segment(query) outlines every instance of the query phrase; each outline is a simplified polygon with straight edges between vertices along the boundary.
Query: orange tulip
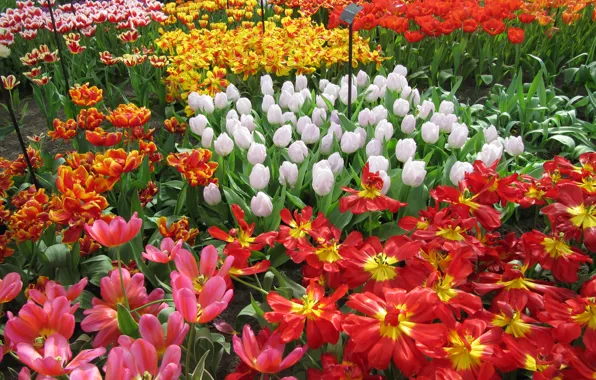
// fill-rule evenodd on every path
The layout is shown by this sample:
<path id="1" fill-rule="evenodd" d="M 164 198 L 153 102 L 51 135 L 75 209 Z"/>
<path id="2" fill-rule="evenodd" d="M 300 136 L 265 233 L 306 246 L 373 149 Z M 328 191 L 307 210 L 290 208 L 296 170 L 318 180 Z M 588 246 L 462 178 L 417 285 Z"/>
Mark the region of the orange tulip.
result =
<path id="1" fill-rule="evenodd" d="M 141 126 L 148 122 L 151 115 L 151 111 L 144 107 L 140 107 L 140 108 L 133 104 L 121 104 L 107 116 L 106 119 L 115 126 L 121 128 L 129 128 Z"/>
<path id="2" fill-rule="evenodd" d="M 142 158 L 137 150 L 133 150 L 132 152 L 128 153 L 122 149 L 111 149 L 102 154 L 97 154 L 93 166 L 94 171 L 99 174 L 110 177 L 120 177 L 121 174 L 129 172 L 137 168 L 142 163 Z"/>
<path id="3" fill-rule="evenodd" d="M 102 101 L 103 97 L 103 90 L 102 90 L 95 86 L 89 87 L 88 83 L 83 85 L 75 84 L 75 86 L 68 91 L 74 104 L 79 106 L 86 107 L 92 106 Z"/>

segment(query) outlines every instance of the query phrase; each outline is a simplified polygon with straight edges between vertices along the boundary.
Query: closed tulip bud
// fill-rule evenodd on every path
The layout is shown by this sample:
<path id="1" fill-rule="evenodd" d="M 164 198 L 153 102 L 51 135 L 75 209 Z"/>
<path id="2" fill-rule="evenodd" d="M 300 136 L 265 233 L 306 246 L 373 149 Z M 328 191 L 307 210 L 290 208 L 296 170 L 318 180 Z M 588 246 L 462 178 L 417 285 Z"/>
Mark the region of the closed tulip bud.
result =
<path id="1" fill-rule="evenodd" d="M 220 203 L 222 198 L 221 199 L 221 194 L 219 189 L 217 185 L 211 182 L 208 186 L 204 187 L 203 192 L 203 196 L 205 200 L 208 205 L 214 206 Z"/>
<path id="2" fill-rule="evenodd" d="M 410 105 L 408 101 L 403 99 L 396 99 L 393 105 L 393 113 L 399 117 L 403 117 L 407 115 L 410 110 Z"/>
<path id="3" fill-rule="evenodd" d="M 408 84 L 407 80 L 405 77 L 400 75 L 396 73 L 390 73 L 387 78 L 387 87 L 389 90 L 397 92 L 401 92 Z"/>
<path id="4" fill-rule="evenodd" d="M 435 107 L 433 102 L 426 100 L 424 100 L 421 105 L 417 106 L 418 112 L 418 118 L 422 119 L 426 119 L 428 116 L 434 112 Z"/>
<path id="5" fill-rule="evenodd" d="M 252 115 L 242 115 L 240 121 L 241 119 L 241 125 L 249 129 L 249 131 L 253 132 L 255 128 L 255 124 L 254 119 Z"/>
<path id="6" fill-rule="evenodd" d="M 233 133 L 234 140 L 236 145 L 242 149 L 248 149 L 253 141 L 253 137 L 251 132 L 245 127 L 241 125 L 235 129 Z"/>
<path id="7" fill-rule="evenodd" d="M 208 119 L 203 115 L 200 114 L 196 116 L 189 119 L 189 124 L 192 132 L 200 136 L 201 136 L 208 123 Z"/>
<path id="8" fill-rule="evenodd" d="M 258 217 L 266 217 L 270 216 L 273 210 L 273 207 L 271 199 L 268 195 L 264 193 L 259 191 L 256 196 L 251 199 L 251 209 L 254 215 Z"/>
<path id="9" fill-rule="evenodd" d="M 328 130 L 328 134 L 333 134 L 336 140 L 339 142 L 343 134 L 343 131 L 342 126 L 334 122 L 331 122 L 331 124 Z"/>
<path id="10" fill-rule="evenodd" d="M 426 143 L 433 144 L 437 142 L 439 138 L 439 127 L 435 124 L 431 122 L 426 122 L 422 125 L 421 130 L 422 138 Z"/>
<path id="11" fill-rule="evenodd" d="M 312 119 L 313 123 L 319 127 L 326 121 L 327 115 L 325 109 L 319 108 L 314 108 L 313 112 L 312 113 Z"/>
<path id="12" fill-rule="evenodd" d="M 237 88 L 233 84 L 229 84 L 226 90 L 226 94 L 229 100 L 233 102 L 239 99 L 240 98 L 240 94 Z"/>
<path id="13" fill-rule="evenodd" d="M 322 154 L 328 154 L 330 153 L 333 146 L 334 136 L 332 133 L 328 133 L 321 139 L 320 150 Z"/>
<path id="14" fill-rule="evenodd" d="M 275 104 L 275 101 L 272 95 L 264 95 L 262 103 L 261 108 L 263 112 L 267 113 L 271 106 Z M 281 113 L 281 108 L 280 110 L 280 115 Z"/>
<path id="15" fill-rule="evenodd" d="M 387 86 L 385 85 L 381 87 L 379 91 L 379 99 L 384 99 L 385 97 L 385 95 L 387 90 Z"/>
<path id="16" fill-rule="evenodd" d="M 388 110 L 382 105 L 378 105 L 372 109 L 373 114 L 374 112 L 375 118 L 375 124 L 384 119 L 388 119 Z"/>
<path id="17" fill-rule="evenodd" d="M 379 171 L 378 175 L 380 176 L 383 181 L 383 186 L 381 190 L 381 194 L 384 195 L 386 195 L 390 188 L 391 184 L 391 179 L 385 171 Z"/>
<path id="18" fill-rule="evenodd" d="M 511 136 L 504 139 L 504 146 L 507 153 L 512 156 L 517 156 L 521 155 L 524 151 L 524 144 L 521 136 L 520 136 L 515 137 Z"/>
<path id="19" fill-rule="evenodd" d="M 341 122 L 340 118 L 339 117 L 339 112 L 336 110 L 332 110 L 331 113 L 330 117 L 330 121 L 333 123 L 340 124 Z"/>
<path id="20" fill-rule="evenodd" d="M 339 96 L 340 88 L 339 86 L 332 83 L 329 83 L 325 88 L 324 92 L 322 93 L 325 94 L 330 95 L 336 98 Z M 347 85 L 346 87 L 346 97 L 347 95 Z"/>
<path id="21" fill-rule="evenodd" d="M 268 107 L 267 116 L 267 120 L 269 123 L 274 125 L 281 124 L 283 120 L 283 116 L 281 108 L 276 104 L 272 104 L 272 105 Z"/>
<path id="22" fill-rule="evenodd" d="M 402 139 L 397 142 L 396 147 L 396 156 L 397 160 L 403 163 L 407 162 L 410 159 L 414 158 L 417 148 L 415 140 L 410 138 L 405 138 L 407 139 Z"/>
<path id="23" fill-rule="evenodd" d="M 355 132 L 344 132 L 341 139 L 340 145 L 342 152 L 349 154 L 356 152 L 360 147 L 360 140 L 361 138 L 359 134 Z"/>
<path id="24" fill-rule="evenodd" d="M 300 91 L 301 96 L 306 100 L 312 101 L 312 94 L 309 90 L 308 88 L 305 88 Z"/>
<path id="25" fill-rule="evenodd" d="M 344 86 L 348 84 L 348 80 L 349 76 L 347 74 L 343 76 L 342 76 L 340 84 L 340 86 Z M 352 83 L 355 84 L 357 80 L 356 76 L 352 75 Z"/>
<path id="26" fill-rule="evenodd" d="M 275 93 L 275 91 L 272 84 L 266 83 L 261 85 L 261 91 L 263 95 L 268 95 L 273 96 Z"/>
<path id="27" fill-rule="evenodd" d="M 305 143 L 299 140 L 291 144 L 288 149 L 288 154 L 291 161 L 299 164 L 303 162 L 308 155 L 308 149 Z"/>
<path id="28" fill-rule="evenodd" d="M 384 141 L 388 141 L 392 138 L 394 133 L 394 129 L 391 123 L 390 123 L 386 120 L 381 120 L 377 125 L 375 129 L 375 138 L 381 141 L 382 142 Z"/>
<path id="29" fill-rule="evenodd" d="M 413 107 L 417 107 L 420 103 L 421 99 L 420 94 L 418 89 L 413 89 L 409 97 L 410 102 Z"/>
<path id="30" fill-rule="evenodd" d="M 484 129 L 484 134 L 485 142 L 488 144 L 498 139 L 498 133 L 495 127 L 493 126 L 487 127 L 489 128 Z"/>
<path id="31" fill-rule="evenodd" d="M 301 94 L 302 93 L 294 93 L 292 96 L 288 105 L 288 107 L 292 112 L 297 113 L 299 112 L 305 100 Z"/>
<path id="32" fill-rule="evenodd" d="M 282 85 L 282 89 L 281 87 L 282 92 L 285 91 L 289 93 L 290 94 L 294 94 L 295 90 L 293 83 L 289 81 L 285 81 Z"/>
<path id="33" fill-rule="evenodd" d="M 369 157 L 367 161 L 369 165 L 369 168 L 370 172 L 374 173 L 376 172 L 383 171 L 387 172 L 389 169 L 389 160 L 383 156 L 379 155 L 377 156 L 373 156 Z"/>
<path id="34" fill-rule="evenodd" d="M 215 107 L 215 108 L 219 109 L 223 109 L 227 107 L 228 103 L 228 98 L 226 94 L 227 93 L 220 92 L 215 95 L 214 101 Z"/>
<path id="35" fill-rule="evenodd" d="M 195 92 L 191 92 L 188 96 L 188 97 L 187 101 L 189 106 L 192 110 L 196 112 L 199 108 L 200 104 L 202 100 L 200 95 L 199 94 Z"/>
<path id="36" fill-rule="evenodd" d="M 477 155 L 476 159 L 482 161 L 485 165 L 490 166 L 501 158 L 503 151 L 503 147 L 501 143 L 497 140 L 488 144 L 484 144 L 481 151 Z"/>
<path id="37" fill-rule="evenodd" d="M 408 100 L 412 92 L 412 88 L 410 86 L 406 86 L 401 90 L 400 97 L 401 99 L 405 99 Z"/>
<path id="38" fill-rule="evenodd" d="M 327 85 L 330 83 L 329 80 L 325 79 L 320 79 L 319 82 L 319 90 L 320 92 L 324 92 Z"/>
<path id="39" fill-rule="evenodd" d="M 276 130 L 273 137 L 273 141 L 274 145 L 281 148 L 285 148 L 291 142 L 292 136 L 292 127 L 289 125 L 284 125 Z"/>
<path id="40" fill-rule="evenodd" d="M 340 173 L 344 170 L 344 161 L 340 154 L 337 152 L 335 152 L 329 156 L 327 160 L 334 175 L 338 175 Z"/>
<path id="41" fill-rule="evenodd" d="M 233 150 L 234 144 L 233 140 L 229 137 L 227 133 L 224 132 L 218 136 L 214 143 L 214 148 L 216 153 L 221 156 L 226 156 L 230 154 Z"/>
<path id="42" fill-rule="evenodd" d="M 291 112 L 285 112 L 282 116 L 282 120 L 283 124 L 290 124 L 294 126 L 297 124 L 297 119 L 295 114 Z"/>
<path id="43" fill-rule="evenodd" d="M 329 100 L 332 105 L 334 104 L 334 98 L 332 102 L 328 97 L 329 96 L 324 94 L 322 95 L 317 95 L 315 99 L 316 107 L 328 110 L 328 105 L 323 98 L 324 97 Z"/>
<path id="44" fill-rule="evenodd" d="M 346 85 L 342 86 L 339 92 L 339 98 L 341 102 L 345 105 L 347 105 L 348 101 L 348 87 L 349 86 Z M 354 85 L 352 85 L 352 102 L 356 101 L 357 95 L 357 87 Z"/>
<path id="45" fill-rule="evenodd" d="M 311 124 L 313 123 L 310 117 L 306 115 L 305 116 L 301 116 L 298 120 L 296 125 L 296 129 L 299 134 L 302 134 L 304 129 L 306 125 Z"/>
<path id="46" fill-rule="evenodd" d="M 410 114 L 406 115 L 401 124 L 401 131 L 406 134 L 409 134 L 413 132 L 416 128 L 416 120 L 414 116 Z"/>
<path id="47" fill-rule="evenodd" d="M 330 193 L 333 189 L 335 182 L 335 178 L 333 173 L 330 168 L 322 168 L 317 170 L 313 170 L 312 175 L 312 187 L 316 194 L 320 196 L 324 196 Z"/>
<path id="48" fill-rule="evenodd" d="M 280 167 L 279 170 L 280 175 L 279 180 L 280 185 L 287 185 L 288 187 L 292 187 L 296 184 L 298 177 L 299 171 L 297 165 L 288 161 L 284 161 Z"/>
<path id="49" fill-rule="evenodd" d="M 366 146 L 366 153 L 367 157 L 376 156 L 381 155 L 382 151 L 382 144 L 380 140 L 374 138 L 370 140 Z"/>
<path id="50" fill-rule="evenodd" d="M 320 160 L 314 164 L 312 168 L 312 172 L 315 173 L 321 170 L 331 170 L 331 167 L 329 162 L 327 161 L 329 160 Z"/>
<path id="51" fill-rule="evenodd" d="M 260 79 L 260 86 L 273 86 L 273 81 L 270 75 L 266 74 L 267 75 L 262 75 Z"/>
<path id="52" fill-rule="evenodd" d="M 375 124 L 375 115 L 372 111 L 367 108 L 363 110 L 358 114 L 358 122 L 360 126 L 364 127 L 371 126 Z"/>
<path id="53" fill-rule="evenodd" d="M 399 64 L 394 67 L 393 73 L 395 73 L 404 77 L 406 77 L 408 72 L 406 67 L 400 64 Z"/>
<path id="54" fill-rule="evenodd" d="M 261 190 L 266 188 L 269 182 L 270 178 L 270 172 L 269 168 L 261 164 L 256 164 L 252 169 L 249 177 L 250 185 L 256 190 Z"/>
<path id="55" fill-rule="evenodd" d="M 368 102 L 376 102 L 379 98 L 381 94 L 381 91 L 379 87 L 371 83 L 365 91 L 365 100 Z"/>
<path id="56" fill-rule="evenodd" d="M 202 95 L 199 104 L 199 111 L 200 111 L 205 114 L 209 114 L 213 113 L 214 109 L 214 102 L 212 97 L 208 95 Z"/>
<path id="57" fill-rule="evenodd" d="M 378 88 L 380 88 L 386 85 L 387 79 L 387 78 L 381 75 L 376 75 L 373 82 Z"/>
<path id="58" fill-rule="evenodd" d="M 474 171 L 473 165 L 467 162 L 462 162 L 458 161 L 451 167 L 449 176 L 450 180 L 453 184 L 457 186 L 459 182 L 465 179 L 465 174 L 470 173 Z"/>
<path id="59" fill-rule="evenodd" d="M 205 128 L 201 136 L 201 144 L 203 148 L 207 148 L 209 149 L 211 147 L 214 135 L 214 131 L 212 128 L 208 127 L 206 128 Z"/>
<path id="60" fill-rule="evenodd" d="M 455 123 L 449 136 L 448 140 L 448 144 L 451 149 L 459 149 L 463 147 L 467 140 L 469 132 L 468 127 L 464 124 Z"/>
<path id="61" fill-rule="evenodd" d="M 365 72 L 361 70 L 357 73 L 356 82 L 358 87 L 363 88 L 367 87 L 369 83 L 370 80 L 368 74 Z"/>
<path id="62" fill-rule="evenodd" d="M 454 107 L 455 107 L 453 102 L 445 100 L 444 100 L 440 103 L 439 108 L 439 112 L 443 114 L 453 114 L 454 112 Z"/>
<path id="63" fill-rule="evenodd" d="M 440 130 L 449 133 L 451 132 L 453 127 L 458 121 L 457 116 L 454 114 L 446 114 L 441 122 L 439 126 Z"/>
<path id="64" fill-rule="evenodd" d="M 242 115 L 243 114 L 250 114 L 252 110 L 252 105 L 249 99 L 247 98 L 241 98 L 236 101 L 236 108 L 238 112 Z"/>
<path id="65" fill-rule="evenodd" d="M 302 90 L 307 88 L 308 84 L 308 82 L 306 76 L 302 75 L 298 75 L 297 77 L 296 75 L 295 86 L 295 90 L 298 91 L 302 91 Z"/>
<path id="66" fill-rule="evenodd" d="M 305 144 L 313 144 L 319 141 L 320 137 L 320 129 L 314 124 L 307 124 L 304 128 L 301 137 Z"/>
<path id="67" fill-rule="evenodd" d="M 237 113 L 235 109 L 230 109 L 226 115 L 226 120 L 235 119 L 239 119 L 238 113 Z"/>
<path id="68" fill-rule="evenodd" d="M 425 169 L 426 162 L 422 161 L 414 161 L 410 158 L 404 165 L 402 173 L 402 182 L 407 185 L 412 187 L 416 187 L 420 186 L 423 182 L 427 173 Z"/>
<path id="69" fill-rule="evenodd" d="M 354 132 L 355 133 L 360 137 L 359 146 L 359 148 L 364 148 L 366 144 L 367 140 L 367 133 L 365 129 L 361 127 L 357 127 Z"/>
<path id="70" fill-rule="evenodd" d="M 267 156 L 267 153 L 265 145 L 258 143 L 253 142 L 250 146 L 247 153 L 247 158 L 249 162 L 253 165 L 262 164 L 265 160 Z"/>
<path id="71" fill-rule="evenodd" d="M 242 123 L 237 119 L 227 119 L 226 122 L 226 130 L 228 134 L 228 135 L 233 136 L 234 132 L 237 128 L 242 127 Z"/>

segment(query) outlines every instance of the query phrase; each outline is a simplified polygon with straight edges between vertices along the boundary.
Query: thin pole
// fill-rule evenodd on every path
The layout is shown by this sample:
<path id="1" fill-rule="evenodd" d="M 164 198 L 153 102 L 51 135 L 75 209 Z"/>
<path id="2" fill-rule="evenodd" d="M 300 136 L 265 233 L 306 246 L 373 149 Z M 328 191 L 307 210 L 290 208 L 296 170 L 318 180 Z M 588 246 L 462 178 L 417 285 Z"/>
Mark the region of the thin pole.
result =
<path id="1" fill-rule="evenodd" d="M 348 77 L 348 119 L 351 119 L 352 113 L 351 105 L 352 101 L 352 73 L 353 69 L 352 64 L 353 48 L 352 50 L 353 42 L 353 26 L 351 22 L 349 25 L 349 45 L 348 52 L 349 56 Z"/>
<path id="2" fill-rule="evenodd" d="M 264 35 L 265 33 L 265 22 L 264 1 L 266 0 L 260 0 L 262 21 L 262 29 Z"/>
<path id="3" fill-rule="evenodd" d="M 52 9 L 51 0 L 46 0 L 48 7 L 53 28 L 54 35 L 59 54 L 59 56 L 64 77 L 66 86 L 66 91 L 68 91 L 70 87 L 69 83 L 68 76 L 63 57 L 61 43 L 60 38 L 58 34 L 56 25 L 53 11 Z"/>

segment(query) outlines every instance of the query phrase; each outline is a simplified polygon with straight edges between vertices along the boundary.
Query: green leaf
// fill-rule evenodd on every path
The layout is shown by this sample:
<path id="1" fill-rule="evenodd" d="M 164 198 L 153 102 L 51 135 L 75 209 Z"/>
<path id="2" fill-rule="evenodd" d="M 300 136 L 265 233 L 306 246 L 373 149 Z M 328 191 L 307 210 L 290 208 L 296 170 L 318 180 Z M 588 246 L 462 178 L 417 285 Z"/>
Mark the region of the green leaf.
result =
<path id="1" fill-rule="evenodd" d="M 279 271 L 275 268 L 270 268 L 276 277 L 281 287 L 287 287 L 291 289 L 294 297 L 299 298 L 303 296 L 306 292 L 304 287 L 290 279 L 285 273 Z"/>
<path id="2" fill-rule="evenodd" d="M 131 314 L 129 310 L 124 306 L 118 303 L 117 310 L 117 317 L 119 330 L 125 335 L 132 337 L 140 337 L 139 333 L 138 324 L 134 319 Z"/>
<path id="3" fill-rule="evenodd" d="M 70 251 L 69 247 L 63 244 L 56 244 L 47 248 L 43 254 L 45 264 L 52 268 L 63 267 L 69 265 L 68 260 L 69 255 Z"/>
<path id="4" fill-rule="evenodd" d="M 108 256 L 104 255 L 98 255 L 86 260 L 81 263 L 81 271 L 84 276 L 89 278 L 89 282 L 94 285 L 99 286 L 101 278 L 105 277 L 113 268 L 112 261 Z"/>
<path id="5" fill-rule="evenodd" d="M 493 81 L 493 77 L 492 75 L 484 74 L 485 75 L 480 75 L 481 80 L 487 85 L 490 85 Z"/>
<path id="6" fill-rule="evenodd" d="M 213 380 L 213 378 L 209 372 L 205 369 L 205 363 L 210 352 L 210 350 L 207 350 L 202 356 L 200 359 L 191 375 L 191 379 L 196 380 L 201 380 L 204 378 Z"/>
<path id="7" fill-rule="evenodd" d="M 306 205 L 299 197 L 295 196 L 288 192 L 286 192 L 286 196 L 297 208 L 302 209 L 306 207 Z"/>
<path id="8" fill-rule="evenodd" d="M 555 140 L 568 147 L 571 149 L 575 148 L 575 141 L 571 137 L 563 135 L 554 135 L 549 137 L 549 140 Z"/>

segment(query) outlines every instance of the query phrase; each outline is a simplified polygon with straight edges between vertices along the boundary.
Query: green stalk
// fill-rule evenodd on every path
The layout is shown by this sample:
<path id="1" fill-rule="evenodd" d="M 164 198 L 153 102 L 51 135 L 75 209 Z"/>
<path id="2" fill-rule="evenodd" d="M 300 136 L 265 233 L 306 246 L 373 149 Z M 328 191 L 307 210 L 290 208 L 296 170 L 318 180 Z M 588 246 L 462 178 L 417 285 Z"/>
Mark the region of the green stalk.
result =
<path id="1" fill-rule="evenodd" d="M 120 247 L 119 245 L 116 249 L 117 260 L 118 264 L 118 269 L 120 278 L 120 282 L 125 303 L 126 308 L 130 310 L 130 308 L 128 300 L 126 293 L 122 272 L 122 268 L 120 252 Z"/>
<path id="2" fill-rule="evenodd" d="M 240 279 L 239 277 L 234 276 L 230 276 L 232 279 L 244 285 L 262 293 L 263 294 L 267 295 L 268 293 L 268 292 L 250 283 Z"/>
<path id="3" fill-rule="evenodd" d="M 194 323 L 190 325 L 190 332 L 189 339 L 187 345 L 185 364 L 186 378 L 188 380 L 190 379 L 190 375 L 191 375 L 189 367 L 190 365 L 190 359 L 192 347 L 193 342 L 194 344 L 196 328 Z"/>

